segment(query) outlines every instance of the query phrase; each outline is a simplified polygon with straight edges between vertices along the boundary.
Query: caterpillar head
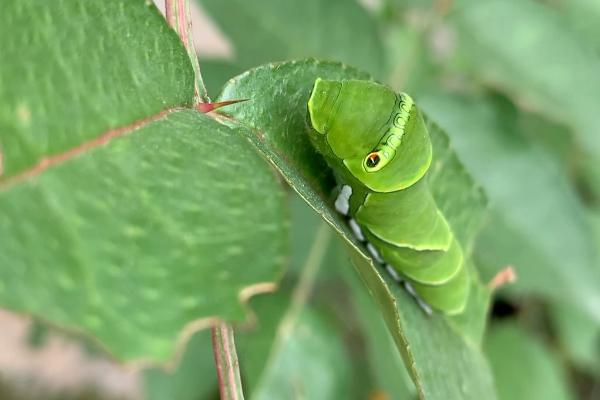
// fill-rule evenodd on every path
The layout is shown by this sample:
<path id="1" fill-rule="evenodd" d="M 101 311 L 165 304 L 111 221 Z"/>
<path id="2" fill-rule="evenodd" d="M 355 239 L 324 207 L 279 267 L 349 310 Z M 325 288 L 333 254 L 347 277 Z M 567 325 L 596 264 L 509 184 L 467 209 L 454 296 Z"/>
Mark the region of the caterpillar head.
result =
<path id="1" fill-rule="evenodd" d="M 354 178 L 373 191 L 382 192 L 389 192 L 403 189 L 415 183 L 425 174 L 431 162 L 432 150 L 428 133 L 420 112 L 408 95 L 404 94 L 398 95 L 385 86 L 369 81 L 348 80 L 342 81 L 323 80 L 319 78 L 315 82 L 308 105 L 312 139 L 320 152 L 350 173 Z"/>

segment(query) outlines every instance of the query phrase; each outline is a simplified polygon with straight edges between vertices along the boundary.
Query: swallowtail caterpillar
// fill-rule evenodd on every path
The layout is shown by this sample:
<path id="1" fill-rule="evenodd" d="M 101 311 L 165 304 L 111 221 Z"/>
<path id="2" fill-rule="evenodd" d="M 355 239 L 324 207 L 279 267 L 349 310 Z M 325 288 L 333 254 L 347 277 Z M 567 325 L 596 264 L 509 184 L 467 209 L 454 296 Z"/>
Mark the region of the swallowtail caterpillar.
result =
<path id="1" fill-rule="evenodd" d="M 308 104 L 311 142 L 327 161 L 342 189 L 335 208 L 351 217 L 349 221 L 359 240 L 363 240 L 375 260 L 384 264 L 392 276 L 407 283 L 407 290 L 416 292 L 416 297 L 435 309 L 448 315 L 458 314 L 464 310 L 469 293 L 470 277 L 464 262 L 463 251 L 444 216 L 438 208 L 430 190 L 426 177 L 432 161 L 432 146 L 427 128 L 420 111 L 408 94 L 394 92 L 390 89 L 374 82 L 353 80 L 336 81 L 316 79 Z"/>

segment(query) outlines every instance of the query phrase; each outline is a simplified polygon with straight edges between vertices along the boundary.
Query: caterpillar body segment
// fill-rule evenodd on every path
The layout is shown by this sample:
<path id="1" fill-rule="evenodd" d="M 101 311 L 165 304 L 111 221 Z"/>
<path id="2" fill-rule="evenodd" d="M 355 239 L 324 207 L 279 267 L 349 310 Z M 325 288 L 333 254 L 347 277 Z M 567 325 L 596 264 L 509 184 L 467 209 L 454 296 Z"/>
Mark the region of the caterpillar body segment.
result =
<path id="1" fill-rule="evenodd" d="M 416 294 L 434 309 L 449 315 L 462 313 L 468 299 L 470 279 L 465 263 L 462 248 L 443 214 L 437 206 L 428 185 L 427 174 L 433 157 L 431 140 L 420 111 L 408 94 L 394 92 L 385 86 L 369 81 L 348 80 L 336 81 L 316 79 L 308 104 L 309 133 L 311 141 L 333 170 L 339 184 L 351 187 L 345 194 L 350 196 L 344 207 L 354 226 L 354 232 L 358 226 L 369 251 L 402 277 Z"/>

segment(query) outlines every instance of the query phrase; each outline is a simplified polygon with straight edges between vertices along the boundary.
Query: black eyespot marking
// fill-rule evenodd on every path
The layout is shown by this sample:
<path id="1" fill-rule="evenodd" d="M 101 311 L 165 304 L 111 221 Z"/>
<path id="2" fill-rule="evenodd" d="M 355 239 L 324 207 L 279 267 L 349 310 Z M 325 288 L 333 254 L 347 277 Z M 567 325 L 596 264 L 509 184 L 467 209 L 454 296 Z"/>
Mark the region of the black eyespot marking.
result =
<path id="1" fill-rule="evenodd" d="M 366 163 L 367 167 L 372 168 L 376 166 L 377 166 L 380 161 L 380 159 L 379 155 L 375 153 L 371 153 L 367 158 Z"/>

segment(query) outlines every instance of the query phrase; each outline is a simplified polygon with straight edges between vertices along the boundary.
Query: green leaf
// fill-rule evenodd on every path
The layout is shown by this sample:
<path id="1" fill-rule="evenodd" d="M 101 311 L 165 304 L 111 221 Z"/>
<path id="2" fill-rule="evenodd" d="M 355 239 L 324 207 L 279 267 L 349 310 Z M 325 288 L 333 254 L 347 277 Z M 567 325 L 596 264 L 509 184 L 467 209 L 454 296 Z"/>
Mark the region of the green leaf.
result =
<path id="1" fill-rule="evenodd" d="M 516 324 L 512 323 L 504 323 L 500 325 L 493 325 L 485 343 L 486 352 L 489 357 L 498 389 L 500 400 L 525 400 L 536 399 L 559 400 L 573 399 L 568 386 L 566 373 L 563 369 L 557 357 L 538 340 Z"/>
<path id="2" fill-rule="evenodd" d="M 580 38 L 586 40 L 592 45 L 596 45 L 596 49 L 600 49 L 598 45 L 597 37 L 600 32 L 597 21 L 600 16 L 600 3 L 594 0 L 562 0 L 556 3 L 548 3 L 547 5 L 556 9 L 569 23 L 569 27 L 578 33 Z"/>
<path id="3" fill-rule="evenodd" d="M 202 6 L 215 21 L 233 44 L 236 64 L 244 68 L 248 68 L 267 62 L 294 59 L 305 57 L 315 57 L 345 62 L 365 69 L 379 77 L 383 75 L 384 59 L 384 52 L 375 22 L 364 8 L 354 1 L 342 0 L 309 0 L 285 2 L 277 0 L 230 0 L 226 2 L 218 0 L 199 0 Z"/>
<path id="4" fill-rule="evenodd" d="M 39 315 L 55 323 L 92 333 L 118 357 L 124 359 L 147 357 L 164 360 L 172 354 L 177 333 L 190 321 L 218 315 L 226 319 L 239 320 L 244 319 L 244 310 L 238 299 L 253 285 L 273 281 L 279 276 L 285 245 L 285 216 L 281 189 L 273 174 L 245 139 L 209 118 L 193 111 L 176 113 L 57 166 L 8 188 L 0 197 L 0 266 L 0 302 L 10 309 Z M 226 161 L 220 155 L 226 149 L 236 156 Z"/>
<path id="5" fill-rule="evenodd" d="M 416 389 L 409 375 L 400 353 L 383 319 L 376 303 L 370 296 L 364 284 L 356 273 L 348 268 L 340 268 L 342 276 L 349 286 L 353 305 L 361 324 L 364 337 L 369 369 L 375 380 L 377 392 L 385 393 L 388 398 L 400 400 L 416 398 Z M 345 249 L 340 249 L 335 253 L 340 253 Z M 338 259 L 343 258 L 338 254 Z M 336 249 L 343 246 L 336 246 Z"/>
<path id="6" fill-rule="evenodd" d="M 0 305 L 12 310 L 36 316 L 67 329 L 92 335 L 119 359 L 167 360 L 176 349 L 176 338 L 186 339 L 192 331 L 207 325 L 217 316 L 227 320 L 245 319 L 244 301 L 252 294 L 271 289 L 280 274 L 286 247 L 286 217 L 283 190 L 274 173 L 240 132 L 236 132 L 197 112 L 178 108 L 192 104 L 193 77 L 185 49 L 154 7 L 141 0 L 124 2 L 10 2 L 0 18 L 0 43 L 5 57 L 0 72 L 0 143 L 3 152 L 4 174 L 0 179 Z"/>
<path id="7" fill-rule="evenodd" d="M 381 274 L 363 254 L 354 257 L 358 270 L 369 289 L 374 290 L 373 295 L 384 317 L 394 339 L 403 356 L 421 399 L 445 399 L 449 398 L 472 399 L 495 399 L 495 390 L 488 364 L 477 343 L 473 342 L 472 329 L 466 332 L 460 325 L 439 315 L 428 317 L 414 304 L 414 299 L 387 275 Z M 465 313 L 474 308 L 468 305 Z"/>
<path id="8" fill-rule="evenodd" d="M 354 270 L 343 241 L 338 238 L 329 244 L 316 278 L 309 308 L 319 310 L 321 315 L 327 315 L 337 328 L 336 338 L 342 336 L 346 348 L 351 357 L 347 362 L 352 368 L 351 380 L 347 385 L 350 395 L 345 394 L 344 398 L 364 399 L 371 396 L 377 399 L 377 395 L 385 394 L 393 398 L 404 399 L 416 392 L 399 352 L 374 302 L 369 296 L 366 288 Z M 290 281 L 301 271 L 311 247 L 317 238 L 316 235 L 323 222 L 310 206 L 298 196 L 292 196 L 292 266 L 288 271 L 285 281 Z M 365 368 L 365 363 L 368 363 L 368 374 Z"/>
<path id="9" fill-rule="evenodd" d="M 239 353 L 241 366 L 245 372 L 244 389 L 248 395 L 264 373 L 263 379 L 273 385 L 272 379 L 291 379 L 278 371 L 270 373 L 264 370 L 268 358 L 278 358 L 298 364 L 314 365 L 315 360 L 327 366 L 329 362 L 337 364 L 347 356 L 340 352 L 340 359 L 333 359 L 340 344 L 332 340 L 335 351 L 326 351 L 327 356 L 309 354 L 310 361 L 305 354 L 294 354 L 296 348 L 285 344 L 277 348 L 273 346 L 277 328 L 284 314 L 289 311 L 289 298 L 286 297 L 291 285 L 285 283 L 292 281 L 301 273 L 316 239 L 316 235 L 323 222 L 303 200 L 294 195 L 291 199 L 291 240 L 292 246 L 289 266 L 280 295 L 275 298 L 271 296 L 252 301 L 252 308 L 259 313 L 251 319 L 255 325 L 238 329 L 235 336 L 237 346 L 243 353 Z M 150 369 L 144 372 L 144 387 L 149 400 L 192 400 L 214 398 L 217 393 L 217 373 L 215 369 L 210 333 L 207 329 L 194 335 L 188 344 L 180 364 L 175 371 L 166 371 L 161 368 Z M 332 267 L 329 252 L 320 261 L 326 268 L 320 268 L 319 275 L 331 274 Z M 327 374 L 333 382 L 346 377 L 335 370 L 327 368 Z M 307 312 L 310 318 L 322 319 L 322 313 L 317 313 L 313 305 L 309 303 Z M 327 325 L 326 330 L 314 333 L 316 339 L 329 342 L 329 338 L 320 338 L 321 334 L 330 333 L 331 327 Z M 300 316 L 301 321 L 293 323 L 295 327 L 304 327 L 307 318 Z M 303 382 L 308 385 L 313 385 L 308 379 Z M 339 340 L 337 331 L 332 334 Z M 339 262 L 338 257 L 332 261 Z M 332 279 L 339 279 L 337 275 Z"/>
<path id="10" fill-rule="evenodd" d="M 354 68 L 337 63 L 307 60 L 272 64 L 251 70 L 229 81 L 218 97 L 218 100 L 247 98 L 251 100 L 244 104 L 232 105 L 225 112 L 248 125 L 259 130 L 260 134 L 257 144 L 275 164 L 277 168 L 284 169 L 283 173 L 284 177 L 296 175 L 298 184 L 303 184 L 305 188 L 301 196 L 310 196 L 314 187 L 322 197 L 328 197 L 333 178 L 325 161 L 317 154 L 305 133 L 306 125 L 305 116 L 309 94 L 317 76 L 330 79 L 348 78 L 361 79 L 369 79 L 369 75 Z"/>
<path id="11" fill-rule="evenodd" d="M 597 43 L 597 34 L 589 41 L 558 11 L 533 0 L 502 0 L 480 1 L 465 0 L 458 2 L 450 22 L 457 27 L 459 47 L 458 54 L 479 79 L 505 91 L 520 104 L 537 111 L 556 121 L 561 121 L 575 130 L 585 150 L 595 155 L 597 160 L 600 155 L 600 135 L 596 115 L 600 105 L 598 94 L 600 90 L 600 60 Z M 507 29 L 506 21 L 510 21 L 510 29 Z"/>
<path id="12" fill-rule="evenodd" d="M 193 99 L 193 72 L 186 53 L 177 36 L 165 23 L 159 12 L 152 6 L 141 0 L 122 2 L 91 1 L 80 3 L 66 0 L 50 3 L 26 0 L 8 2 L 0 19 L 0 43 L 3 61 L 0 71 L 0 151 L 3 157 L 3 176 L 11 176 L 33 165 L 42 157 L 61 152 L 97 137 L 109 129 L 123 126 L 172 107 L 190 105 Z"/>
<path id="13" fill-rule="evenodd" d="M 308 96 L 316 77 L 327 79 L 368 79 L 365 74 L 339 64 L 307 60 L 263 66 L 231 80 L 222 91 L 220 98 L 252 98 L 251 102 L 233 106 L 227 110 L 234 119 L 250 126 L 256 130 L 256 136 L 252 139 L 262 150 L 267 158 L 281 171 L 288 182 L 346 241 L 350 247 L 359 272 L 378 304 L 398 347 L 403 355 L 422 398 L 433 399 L 459 398 L 464 399 L 494 398 L 494 388 L 485 360 L 470 332 L 463 331 L 463 326 L 438 315 L 428 318 L 409 295 L 382 270 L 374 265 L 357 242 L 342 219 L 332 209 L 331 191 L 333 183 L 324 162 L 316 154 L 309 142 L 305 129 Z M 481 193 L 466 174 L 449 147 L 447 140 L 441 131 L 430 125 L 436 158 L 433 180 L 434 195 L 459 238 L 468 244 L 482 214 L 483 204 Z"/>
<path id="14" fill-rule="evenodd" d="M 484 96 L 464 96 L 437 91 L 421 96 L 419 103 L 451 136 L 455 147 L 468 169 L 484 187 L 494 210 L 492 218 L 480 236 L 476 253 L 479 264 L 487 268 L 486 278 L 490 278 L 504 266 L 511 265 L 515 267 L 519 280 L 508 289 L 524 293 L 535 293 L 551 300 L 572 304 L 600 322 L 600 274 L 595 244 L 591 239 L 591 231 L 582 205 L 570 184 L 561 164 L 547 151 L 529 140 L 518 123 L 518 112 L 503 99 Z"/>

